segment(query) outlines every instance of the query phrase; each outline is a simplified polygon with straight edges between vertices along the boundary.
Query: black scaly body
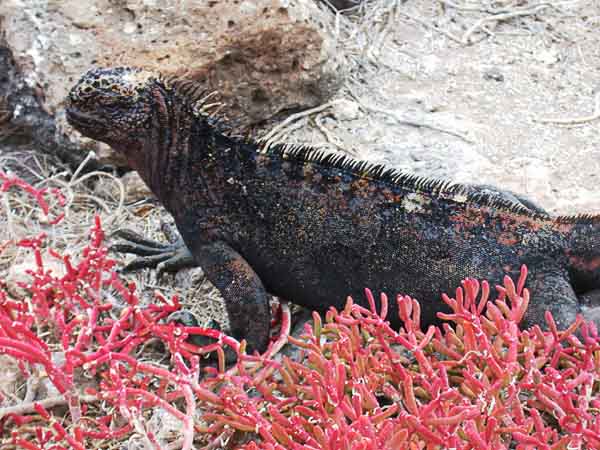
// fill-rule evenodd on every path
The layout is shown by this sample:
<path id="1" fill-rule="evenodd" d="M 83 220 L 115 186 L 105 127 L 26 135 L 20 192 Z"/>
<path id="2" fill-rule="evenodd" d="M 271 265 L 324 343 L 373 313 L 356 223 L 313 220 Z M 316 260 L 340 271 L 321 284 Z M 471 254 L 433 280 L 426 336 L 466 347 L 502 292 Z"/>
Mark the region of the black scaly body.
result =
<path id="1" fill-rule="evenodd" d="M 437 311 L 446 310 L 439 293 L 452 291 L 466 277 L 483 278 L 497 284 L 506 273 L 516 277 L 522 264 L 527 264 L 530 272 L 528 283 L 533 299 L 524 324 L 544 323 L 544 310 L 549 309 L 561 327 L 569 325 L 580 311 L 595 319 L 595 289 L 600 288 L 600 218 L 592 216 L 552 217 L 514 201 L 465 186 L 423 178 L 303 147 L 276 146 L 272 147 L 224 135 L 212 118 L 200 112 L 193 84 L 169 79 L 138 69 L 94 69 L 86 74 L 70 92 L 67 116 L 71 124 L 85 135 L 105 142 L 126 155 L 131 166 L 136 169 L 174 218 L 179 231 L 192 255 L 224 297 L 235 337 L 245 337 L 253 349 L 265 348 L 270 321 L 267 291 L 315 310 L 343 307 L 348 294 L 361 301 L 365 286 L 377 292 L 410 294 L 421 301 L 424 323 L 435 321 Z M 389 319 L 397 317 L 392 301 Z"/>

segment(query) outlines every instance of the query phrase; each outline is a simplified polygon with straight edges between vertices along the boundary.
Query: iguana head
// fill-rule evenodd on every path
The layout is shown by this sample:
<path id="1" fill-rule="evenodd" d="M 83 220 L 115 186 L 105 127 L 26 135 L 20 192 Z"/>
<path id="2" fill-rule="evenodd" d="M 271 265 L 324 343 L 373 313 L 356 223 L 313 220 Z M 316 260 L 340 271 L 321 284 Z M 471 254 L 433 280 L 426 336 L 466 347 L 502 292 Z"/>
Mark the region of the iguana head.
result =
<path id="1" fill-rule="evenodd" d="M 134 157 L 133 153 L 141 150 L 145 141 L 150 138 L 155 100 L 152 92 L 157 86 L 157 76 L 149 71 L 133 68 L 113 68 L 109 69 L 97 68 L 87 72 L 71 90 L 68 97 L 66 110 L 68 122 L 86 136 L 104 142 L 121 151 L 129 158 Z"/>

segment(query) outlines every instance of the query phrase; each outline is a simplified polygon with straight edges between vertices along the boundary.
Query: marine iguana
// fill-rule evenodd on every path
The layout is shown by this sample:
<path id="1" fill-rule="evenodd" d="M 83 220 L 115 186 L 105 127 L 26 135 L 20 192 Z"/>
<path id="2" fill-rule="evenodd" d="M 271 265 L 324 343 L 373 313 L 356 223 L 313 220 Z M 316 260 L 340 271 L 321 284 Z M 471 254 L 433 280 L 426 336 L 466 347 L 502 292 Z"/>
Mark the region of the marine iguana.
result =
<path id="1" fill-rule="evenodd" d="M 250 349 L 264 349 L 268 341 L 270 317 L 267 291 L 312 309 L 342 308 L 348 294 L 360 303 L 365 286 L 377 292 L 409 294 L 421 301 L 423 323 L 434 323 L 437 312 L 447 310 L 439 294 L 453 290 L 467 276 L 499 283 L 505 274 L 517 277 L 522 264 L 527 264 L 530 273 L 527 284 L 533 297 L 523 325 L 544 324 L 544 311 L 550 309 L 559 327 L 567 327 L 582 310 L 595 316 L 599 305 L 598 296 L 589 294 L 600 287 L 600 216 L 585 215 L 552 217 L 530 204 L 482 189 L 426 178 L 302 146 L 269 145 L 224 134 L 215 119 L 203 113 L 195 84 L 134 68 L 90 69 L 70 91 L 66 113 L 69 122 L 84 135 L 105 142 L 124 155 L 173 217 L 186 247 L 155 245 L 139 238 L 130 248 L 140 254 L 153 254 L 152 261 L 190 254 L 224 298 L 234 337 L 247 339 Z M 388 316 L 393 323 L 397 315 L 393 301 Z"/>

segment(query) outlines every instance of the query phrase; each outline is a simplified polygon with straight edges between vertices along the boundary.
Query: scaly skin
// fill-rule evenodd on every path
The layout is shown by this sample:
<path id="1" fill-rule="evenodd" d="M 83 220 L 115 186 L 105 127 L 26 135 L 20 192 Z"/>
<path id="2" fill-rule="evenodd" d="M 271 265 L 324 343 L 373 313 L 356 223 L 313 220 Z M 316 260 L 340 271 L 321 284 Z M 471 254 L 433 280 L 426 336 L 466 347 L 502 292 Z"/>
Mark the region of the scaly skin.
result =
<path id="1" fill-rule="evenodd" d="M 594 319 L 597 314 L 596 289 L 600 288 L 600 217 L 552 217 L 520 198 L 490 193 L 487 187 L 476 188 L 429 180 L 337 156 L 325 156 L 308 148 L 272 147 L 223 135 L 214 120 L 199 112 L 192 86 L 138 69 L 91 69 L 70 92 L 67 116 L 71 124 L 85 135 L 105 142 L 124 154 L 175 219 L 179 231 L 194 259 L 224 296 L 234 336 L 246 338 L 253 350 L 266 348 L 270 321 L 267 291 L 320 312 L 331 306 L 342 308 L 348 295 L 361 302 L 365 286 L 377 292 L 410 294 L 421 301 L 424 324 L 435 322 L 437 312 L 446 310 L 439 293 L 450 292 L 467 276 L 499 283 L 505 274 L 517 277 L 522 264 L 527 264 L 532 301 L 523 325 L 544 324 L 544 311 L 549 309 L 560 327 L 567 327 L 582 310 Z M 393 301 L 389 318 L 398 317 Z"/>

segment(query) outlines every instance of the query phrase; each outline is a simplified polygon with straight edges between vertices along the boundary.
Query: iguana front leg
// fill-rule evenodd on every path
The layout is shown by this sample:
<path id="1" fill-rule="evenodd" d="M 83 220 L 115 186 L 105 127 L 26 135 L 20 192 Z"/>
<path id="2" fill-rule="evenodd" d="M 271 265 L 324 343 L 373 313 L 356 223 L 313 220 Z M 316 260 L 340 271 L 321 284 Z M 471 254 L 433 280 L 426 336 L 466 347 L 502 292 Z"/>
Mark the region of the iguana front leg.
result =
<path id="1" fill-rule="evenodd" d="M 191 250 L 194 256 L 194 260 L 203 270 L 208 279 L 219 291 L 224 300 L 229 320 L 231 333 L 237 340 L 246 339 L 249 353 L 255 350 L 264 351 L 268 345 L 271 318 L 269 302 L 269 297 L 260 279 L 244 258 L 226 243 L 221 241 L 194 244 Z"/>
<path id="2" fill-rule="evenodd" d="M 141 255 L 122 270 L 127 271 L 156 266 L 158 271 L 171 271 L 181 269 L 181 263 L 185 266 L 200 265 L 208 279 L 220 292 L 225 304 L 229 320 L 231 333 L 237 340 L 246 339 L 248 346 L 248 352 L 265 350 L 268 343 L 271 318 L 268 295 L 259 277 L 241 255 L 224 242 L 220 241 L 194 244 L 193 254 L 178 234 L 175 243 L 165 244 L 150 240 L 130 230 L 122 229 L 112 235 L 122 238 L 124 242 L 113 245 L 111 250 Z M 186 325 L 195 325 L 195 320 L 192 315 L 182 312 L 170 318 Z M 196 339 L 195 342 L 206 342 Z"/>

